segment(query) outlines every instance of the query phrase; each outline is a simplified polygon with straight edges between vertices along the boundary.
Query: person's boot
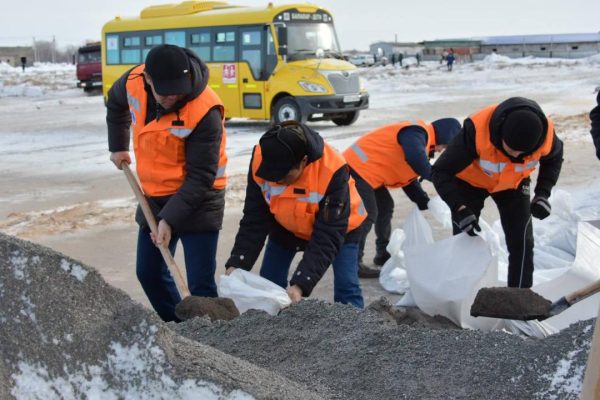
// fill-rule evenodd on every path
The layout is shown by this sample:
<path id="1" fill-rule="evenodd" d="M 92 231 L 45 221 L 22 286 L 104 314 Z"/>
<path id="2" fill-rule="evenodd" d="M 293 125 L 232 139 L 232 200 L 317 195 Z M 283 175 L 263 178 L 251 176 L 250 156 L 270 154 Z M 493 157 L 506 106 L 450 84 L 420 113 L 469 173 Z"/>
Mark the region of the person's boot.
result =
<path id="1" fill-rule="evenodd" d="M 358 274 L 359 278 L 367 279 L 371 279 L 378 278 L 380 273 L 380 269 L 370 267 L 366 265 L 361 261 L 359 261 L 358 266 L 359 266 L 358 270 Z"/>
<path id="2" fill-rule="evenodd" d="M 373 262 L 374 264 L 379 266 L 383 266 L 385 263 L 391 256 L 387 251 L 384 251 L 384 253 L 379 253 L 374 257 Z"/>

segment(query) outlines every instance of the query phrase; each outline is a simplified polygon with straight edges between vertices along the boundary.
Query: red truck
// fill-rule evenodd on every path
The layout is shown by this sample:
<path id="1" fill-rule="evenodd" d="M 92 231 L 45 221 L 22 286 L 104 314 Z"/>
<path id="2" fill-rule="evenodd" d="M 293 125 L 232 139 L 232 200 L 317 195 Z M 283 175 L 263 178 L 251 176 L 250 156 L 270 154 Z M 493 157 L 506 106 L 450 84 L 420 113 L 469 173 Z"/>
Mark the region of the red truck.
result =
<path id="1" fill-rule="evenodd" d="M 77 56 L 76 74 L 78 80 L 77 87 L 83 88 L 86 93 L 95 90 L 101 90 L 102 86 L 101 55 L 101 46 L 99 41 L 95 43 L 90 43 L 78 49 Z"/>

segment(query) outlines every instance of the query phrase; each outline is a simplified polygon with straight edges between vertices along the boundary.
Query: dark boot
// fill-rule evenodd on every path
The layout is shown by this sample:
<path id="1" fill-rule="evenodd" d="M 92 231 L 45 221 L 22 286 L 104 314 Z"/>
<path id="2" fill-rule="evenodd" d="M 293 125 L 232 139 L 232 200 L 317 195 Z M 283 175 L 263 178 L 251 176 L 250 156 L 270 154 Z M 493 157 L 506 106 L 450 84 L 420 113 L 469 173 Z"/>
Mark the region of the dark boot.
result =
<path id="1" fill-rule="evenodd" d="M 367 266 L 361 261 L 359 263 L 358 274 L 359 278 L 368 279 L 378 278 L 380 273 L 380 269 Z"/>
<path id="2" fill-rule="evenodd" d="M 383 266 L 385 263 L 391 256 L 387 251 L 384 251 L 384 253 L 379 253 L 374 257 L 373 262 L 374 264 L 379 266 Z"/>

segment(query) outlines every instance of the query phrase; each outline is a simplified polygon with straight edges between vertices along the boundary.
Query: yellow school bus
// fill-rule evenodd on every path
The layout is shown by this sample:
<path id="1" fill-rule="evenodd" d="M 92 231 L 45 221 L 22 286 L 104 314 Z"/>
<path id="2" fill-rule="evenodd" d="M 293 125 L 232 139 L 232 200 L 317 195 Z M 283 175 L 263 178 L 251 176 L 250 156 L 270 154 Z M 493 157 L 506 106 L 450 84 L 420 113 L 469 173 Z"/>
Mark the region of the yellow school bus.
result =
<path id="1" fill-rule="evenodd" d="M 355 122 L 361 110 L 368 108 L 369 95 L 361 85 L 356 67 L 343 59 L 331 15 L 327 10 L 313 4 L 294 4 L 275 6 L 271 3 L 263 7 L 234 6 L 222 1 L 185 1 L 181 3 L 151 6 L 142 10 L 139 17 L 127 18 L 117 17 L 105 24 L 102 31 L 102 65 L 103 91 L 105 96 L 115 80 L 133 66 L 143 63 L 149 50 L 158 44 L 172 44 L 191 49 L 208 65 L 210 72 L 209 84 L 218 94 L 224 103 L 227 118 L 271 119 L 276 123 L 287 120 L 305 121 L 330 120 L 339 125 L 349 125 Z"/>

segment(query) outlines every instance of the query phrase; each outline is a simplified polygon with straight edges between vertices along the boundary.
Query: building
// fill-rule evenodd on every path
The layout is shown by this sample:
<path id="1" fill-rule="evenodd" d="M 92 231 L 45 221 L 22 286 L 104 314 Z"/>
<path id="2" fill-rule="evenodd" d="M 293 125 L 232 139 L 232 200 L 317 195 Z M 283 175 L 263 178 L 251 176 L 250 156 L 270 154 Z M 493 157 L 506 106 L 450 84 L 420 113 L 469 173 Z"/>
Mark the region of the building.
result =
<path id="1" fill-rule="evenodd" d="M 600 33 L 582 33 L 578 34 L 558 34 L 536 35 L 506 36 L 496 36 L 481 38 L 481 55 L 477 58 L 479 59 L 493 53 L 513 58 L 530 56 L 537 57 L 577 58 L 584 57 L 588 57 L 600 53 Z"/>
<path id="2" fill-rule="evenodd" d="M 377 42 L 370 45 L 370 54 L 377 54 L 377 49 L 381 48 L 384 55 L 388 57 L 395 52 L 410 56 L 414 56 L 417 52 L 421 52 L 423 61 L 440 61 L 452 49 L 458 62 L 470 62 L 482 59 L 491 54 L 496 54 L 514 58 L 531 56 L 536 57 L 579 58 L 600 54 L 600 32 L 598 33 L 563 34 L 492 36 L 479 38 L 457 39 L 443 39 L 413 43 L 385 42 Z"/>
<path id="3" fill-rule="evenodd" d="M 474 58 L 474 55 L 480 52 L 481 41 L 476 39 L 442 39 L 440 40 L 424 41 L 423 60 L 432 61 L 442 60 L 451 49 L 453 51 L 458 62 L 472 62 Z"/>
<path id="4" fill-rule="evenodd" d="M 389 42 L 379 41 L 371 44 L 369 50 L 370 54 L 377 56 L 378 54 L 378 49 L 381 49 L 382 55 L 387 57 L 389 60 L 392 55 L 398 56 L 397 55 L 401 54 L 405 57 L 414 57 L 418 53 L 422 53 L 423 49 L 422 43 L 404 42 Z"/>
<path id="5" fill-rule="evenodd" d="M 12 66 L 17 67 L 21 67 L 21 57 L 26 57 L 27 61 L 26 65 L 31 66 L 34 61 L 34 51 L 32 47 L 26 46 L 19 46 L 15 47 L 0 47 L 0 62 L 6 63 Z"/>

